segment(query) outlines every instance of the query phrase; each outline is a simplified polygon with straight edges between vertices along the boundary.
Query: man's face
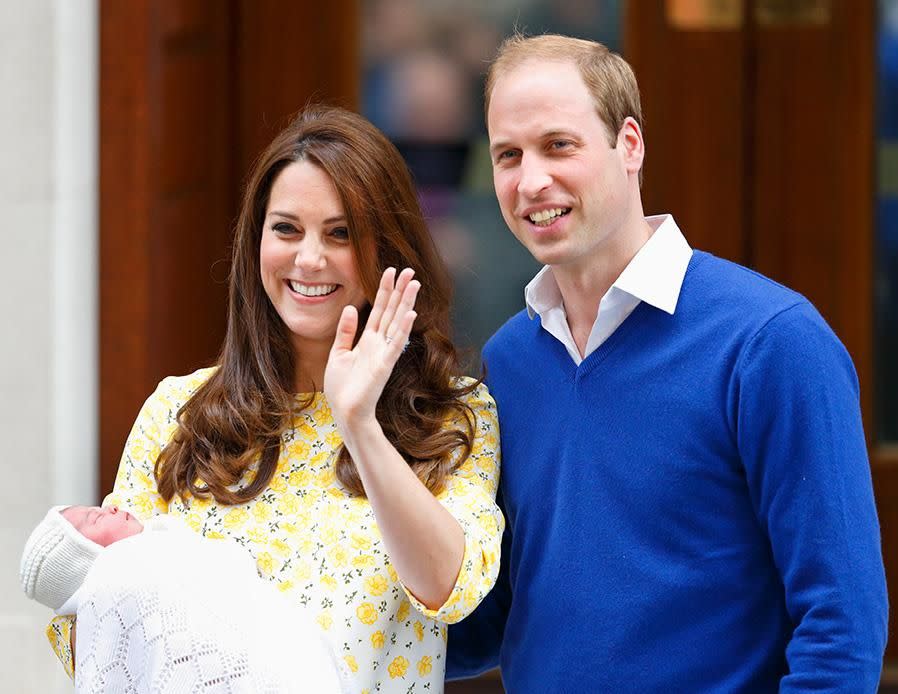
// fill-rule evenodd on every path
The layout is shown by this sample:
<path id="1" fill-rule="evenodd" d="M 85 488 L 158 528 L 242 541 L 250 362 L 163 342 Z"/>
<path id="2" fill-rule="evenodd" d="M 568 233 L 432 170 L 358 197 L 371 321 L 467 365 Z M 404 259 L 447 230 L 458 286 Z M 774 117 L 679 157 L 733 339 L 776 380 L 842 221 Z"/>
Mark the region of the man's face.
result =
<path id="1" fill-rule="evenodd" d="M 139 520 L 126 511 L 121 510 L 114 506 L 104 507 L 73 506 L 63 510 L 62 515 L 85 537 L 99 545 L 105 547 L 117 541 L 140 533 L 143 527 Z"/>
<path id="2" fill-rule="evenodd" d="M 627 245 L 620 232 L 635 215 L 634 199 L 642 220 L 636 178 L 641 161 L 641 134 L 631 118 L 614 138 L 599 117 L 592 98 L 576 66 L 572 62 L 535 60 L 525 62 L 500 75 L 494 86 L 487 117 L 495 188 L 502 214 L 511 231 L 539 262 L 573 272 L 588 267 L 604 254 L 614 254 L 618 246 Z M 633 133 L 638 137 L 638 163 L 633 156 Z"/>

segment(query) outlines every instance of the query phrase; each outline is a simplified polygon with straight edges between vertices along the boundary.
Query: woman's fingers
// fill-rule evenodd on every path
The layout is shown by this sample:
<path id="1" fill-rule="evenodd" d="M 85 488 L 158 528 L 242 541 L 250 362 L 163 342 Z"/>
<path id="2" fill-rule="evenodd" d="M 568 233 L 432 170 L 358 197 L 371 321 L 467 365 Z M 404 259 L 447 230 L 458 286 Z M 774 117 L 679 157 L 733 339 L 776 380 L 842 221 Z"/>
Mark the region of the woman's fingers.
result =
<path id="1" fill-rule="evenodd" d="M 351 305 L 347 305 L 342 312 L 338 323 L 337 330 L 331 352 L 338 353 L 351 350 L 353 346 L 353 341 L 356 333 L 358 322 L 358 313 L 355 307 Z"/>
<path id="2" fill-rule="evenodd" d="M 391 335 L 390 329 L 405 292 L 415 272 L 409 268 L 405 268 L 398 276 L 390 294 L 388 302 L 380 322 L 379 331 L 386 335 Z"/>
<path id="3" fill-rule="evenodd" d="M 383 273 L 375 299 L 366 324 L 366 330 L 370 330 L 375 332 L 379 331 L 383 322 L 382 320 L 384 312 L 387 306 L 394 287 L 395 268 L 389 267 Z"/>

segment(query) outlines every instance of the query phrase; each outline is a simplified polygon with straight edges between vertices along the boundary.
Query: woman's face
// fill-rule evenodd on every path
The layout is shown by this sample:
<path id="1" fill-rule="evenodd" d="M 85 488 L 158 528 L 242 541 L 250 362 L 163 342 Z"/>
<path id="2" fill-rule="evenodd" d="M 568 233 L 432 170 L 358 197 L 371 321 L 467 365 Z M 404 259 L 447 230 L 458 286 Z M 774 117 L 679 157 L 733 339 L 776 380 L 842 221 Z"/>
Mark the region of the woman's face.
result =
<path id="1" fill-rule="evenodd" d="M 317 165 L 304 161 L 290 164 L 279 173 L 273 183 L 263 224 L 260 248 L 260 272 L 265 291 L 278 314 L 290 331 L 294 348 L 301 359 L 304 354 L 320 353 L 323 347 L 329 349 L 335 336 L 338 321 L 344 307 L 350 304 L 361 310 L 366 301 L 349 235 L 344 209 L 331 178 Z"/>

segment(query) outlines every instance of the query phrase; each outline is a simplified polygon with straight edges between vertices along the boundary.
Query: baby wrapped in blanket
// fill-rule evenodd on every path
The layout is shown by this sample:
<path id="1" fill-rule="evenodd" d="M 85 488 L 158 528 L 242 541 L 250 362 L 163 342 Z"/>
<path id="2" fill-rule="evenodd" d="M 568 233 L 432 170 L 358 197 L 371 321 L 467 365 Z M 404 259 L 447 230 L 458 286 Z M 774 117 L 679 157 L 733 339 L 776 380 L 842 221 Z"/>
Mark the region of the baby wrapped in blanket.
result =
<path id="1" fill-rule="evenodd" d="M 53 507 L 29 537 L 23 553 L 20 574 L 26 594 L 62 614 L 76 614 L 75 683 L 77 692 L 143 692 L 326 693 L 342 691 L 335 659 L 316 628 L 302 614 L 300 608 L 259 576 L 251 554 L 233 541 L 204 539 L 174 518 L 159 516 L 142 525 L 133 515 L 116 507 L 72 507 Z"/>

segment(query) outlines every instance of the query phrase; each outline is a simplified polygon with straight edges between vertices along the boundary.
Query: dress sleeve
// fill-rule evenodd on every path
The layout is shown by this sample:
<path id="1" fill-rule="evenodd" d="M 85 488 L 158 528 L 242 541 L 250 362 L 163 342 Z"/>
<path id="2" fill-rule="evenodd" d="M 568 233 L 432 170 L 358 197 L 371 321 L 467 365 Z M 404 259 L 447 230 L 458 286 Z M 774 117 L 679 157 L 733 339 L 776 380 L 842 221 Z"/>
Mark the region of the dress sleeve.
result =
<path id="1" fill-rule="evenodd" d="M 736 368 L 732 404 L 737 440 L 757 518 L 769 537 L 773 557 L 784 584 L 786 606 L 795 628 L 785 650 L 789 669 L 780 686 L 780 692 L 831 691 L 876 692 L 887 630 L 887 600 L 879 531 L 860 410 L 857 378 L 847 351 L 811 306 L 803 302 L 777 315 L 748 344 Z"/>
<path id="2" fill-rule="evenodd" d="M 126 442 L 112 491 L 103 501 L 103 506 L 114 505 L 128 509 L 143 521 L 168 511 L 168 504 L 158 492 L 154 475 L 154 466 L 162 450 L 170 439 L 177 425 L 177 412 L 182 404 L 171 386 L 172 379 L 164 379 L 143 405 Z"/>
<path id="3" fill-rule="evenodd" d="M 504 527 L 504 518 L 495 500 L 499 476 L 499 436 L 496 406 L 485 385 L 481 384 L 472 392 L 467 401 L 473 413 L 476 430 L 471 454 L 454 472 L 447 481 L 444 490 L 436 496 L 461 525 L 465 535 L 465 548 L 461 568 L 454 587 L 445 603 L 437 609 L 428 609 L 403 586 L 412 605 L 425 616 L 446 623 L 458 622 L 472 612 L 492 588 L 496 581 L 499 569 L 501 540 Z"/>
<path id="4" fill-rule="evenodd" d="M 103 506 L 113 504 L 127 509 L 143 520 L 168 511 L 168 505 L 158 493 L 153 474 L 153 468 L 160 452 L 169 439 L 176 425 L 177 410 L 180 405 L 175 400 L 166 379 L 145 402 L 128 437 L 117 474 L 113 490 L 103 501 Z M 46 634 L 52 648 L 70 677 L 74 678 L 74 663 L 71 647 L 71 633 L 75 615 L 56 616 L 47 627 Z"/>

